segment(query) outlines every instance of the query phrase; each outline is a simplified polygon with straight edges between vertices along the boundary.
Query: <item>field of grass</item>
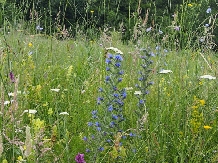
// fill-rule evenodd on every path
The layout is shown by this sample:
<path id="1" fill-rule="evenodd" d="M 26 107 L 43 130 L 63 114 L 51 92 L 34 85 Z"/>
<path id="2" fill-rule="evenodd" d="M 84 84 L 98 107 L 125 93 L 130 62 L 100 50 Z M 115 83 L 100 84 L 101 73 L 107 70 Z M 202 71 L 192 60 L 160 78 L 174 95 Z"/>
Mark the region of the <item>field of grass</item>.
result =
<path id="1" fill-rule="evenodd" d="M 28 29 L 16 30 L 12 28 L 8 30 L 6 26 L 0 37 L 0 97 L 1 101 L 0 120 L 0 162 L 5 163 L 21 162 L 36 163 L 70 163 L 74 162 L 81 163 L 113 163 L 117 162 L 128 163 L 143 163 L 148 162 L 179 163 L 218 162 L 218 105 L 217 94 L 218 90 L 217 83 L 217 53 L 209 48 L 211 41 L 210 33 L 212 27 L 203 25 L 202 29 L 206 31 L 205 37 L 195 36 L 196 32 L 184 33 L 180 32 L 180 25 L 168 30 L 169 39 L 160 39 L 150 31 L 155 29 L 146 28 L 144 35 L 137 36 L 136 40 L 123 44 L 122 39 L 122 33 L 110 30 L 103 32 L 100 37 L 94 40 L 83 34 L 78 34 L 77 38 L 67 37 L 62 39 L 44 34 L 42 29 L 33 30 L 42 30 L 37 34 L 28 34 Z M 186 48 L 180 48 L 178 44 L 183 38 L 188 39 Z M 194 38 L 199 42 L 192 45 Z M 210 22 L 217 19 L 211 16 Z M 186 4 L 186 8 L 194 5 Z"/>
<path id="2" fill-rule="evenodd" d="M 204 75 L 210 75 L 216 78 L 216 70 L 217 58 L 213 52 L 209 51 L 172 50 L 154 46 L 152 43 L 123 45 L 119 40 L 119 34 L 113 33 L 109 42 L 103 38 L 95 41 L 79 40 L 58 40 L 54 38 L 37 35 L 28 35 L 15 31 L 1 37 L 1 124 L 0 151 L 2 162 L 51 162 L 74 162 L 78 153 L 84 154 L 85 162 L 213 162 L 218 162 L 217 131 L 218 116 L 217 111 L 218 104 L 217 97 L 217 78 L 205 79 L 200 77 Z M 109 46 L 119 48 L 121 54 L 116 53 L 113 48 L 106 50 Z M 110 76 L 112 80 L 105 82 L 105 76 Z M 122 100 L 122 105 L 117 104 L 116 99 Z M 114 82 L 121 76 L 122 81 Z M 125 88 L 125 97 L 121 90 Z M 113 106 L 112 111 L 107 108 Z M 122 63 L 116 67 L 116 63 Z M 119 71 L 123 72 L 117 76 Z M 121 57 L 116 60 L 116 56 Z"/>

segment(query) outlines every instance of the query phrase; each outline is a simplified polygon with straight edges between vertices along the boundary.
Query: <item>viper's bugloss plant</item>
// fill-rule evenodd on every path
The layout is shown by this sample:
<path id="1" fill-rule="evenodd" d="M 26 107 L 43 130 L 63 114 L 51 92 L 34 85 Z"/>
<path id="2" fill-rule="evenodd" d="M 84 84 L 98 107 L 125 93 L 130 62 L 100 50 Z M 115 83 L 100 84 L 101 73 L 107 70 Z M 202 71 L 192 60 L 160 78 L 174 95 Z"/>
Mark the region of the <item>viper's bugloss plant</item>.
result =
<path id="1" fill-rule="evenodd" d="M 122 144 L 123 134 L 123 130 L 122 126 L 125 119 L 123 112 L 124 100 L 127 95 L 125 89 L 119 87 L 119 83 L 122 82 L 122 77 L 124 73 L 122 66 L 123 57 L 119 53 L 114 54 L 108 53 L 105 62 L 105 68 L 106 70 L 104 86 L 99 89 L 99 97 L 97 97 L 97 105 L 99 109 L 91 111 L 92 119 L 88 124 L 90 130 L 92 134 L 88 137 L 84 137 L 83 139 L 87 144 L 88 147 L 86 151 L 93 154 L 92 157 L 94 162 L 98 161 L 101 158 L 99 154 L 103 154 L 105 158 L 106 157 L 114 161 L 122 158 L 126 156 L 125 149 Z"/>
<path id="2" fill-rule="evenodd" d="M 142 49 L 140 50 L 142 54 L 140 57 L 141 63 L 139 71 L 138 83 L 135 85 L 137 89 L 134 94 L 135 94 L 138 100 L 138 102 L 136 111 L 137 117 L 138 115 L 137 129 L 142 129 L 145 122 L 147 118 L 148 112 L 147 114 L 146 101 L 146 95 L 150 94 L 149 93 L 148 87 L 154 84 L 154 82 L 153 81 L 149 81 L 149 76 L 152 71 L 151 66 L 153 63 L 154 62 L 150 59 L 156 55 L 152 52 L 148 50 L 150 49 Z"/>

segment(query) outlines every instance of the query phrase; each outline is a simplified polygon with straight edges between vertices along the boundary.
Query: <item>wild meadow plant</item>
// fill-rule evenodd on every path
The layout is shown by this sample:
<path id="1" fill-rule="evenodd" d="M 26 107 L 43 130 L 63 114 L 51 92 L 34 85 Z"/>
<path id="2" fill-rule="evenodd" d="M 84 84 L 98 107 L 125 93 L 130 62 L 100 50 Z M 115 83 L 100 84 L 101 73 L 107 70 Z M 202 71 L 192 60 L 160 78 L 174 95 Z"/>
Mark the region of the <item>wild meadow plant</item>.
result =
<path id="1" fill-rule="evenodd" d="M 122 68 L 122 64 L 123 58 L 121 54 L 122 52 L 117 49 L 112 48 L 107 50 L 113 50 L 119 53 L 114 54 L 108 53 L 105 60 L 106 66 L 106 71 L 105 82 L 104 87 L 99 87 L 99 96 L 97 100 L 98 109 L 92 111 L 92 121 L 88 122 L 88 124 L 91 135 L 83 138 L 87 145 L 86 152 L 93 154 L 89 154 L 92 158 L 92 162 L 100 161 L 100 159 L 104 160 L 104 159 L 117 161 L 118 160 L 122 160 L 126 155 L 125 148 L 121 141 L 124 139 L 123 133 L 123 129 L 122 124 L 124 123 L 125 119 L 123 112 L 124 103 L 125 97 L 126 99 L 127 94 L 124 88 L 119 87 L 119 83 L 121 83 L 123 79 L 122 78 L 124 71 Z"/>

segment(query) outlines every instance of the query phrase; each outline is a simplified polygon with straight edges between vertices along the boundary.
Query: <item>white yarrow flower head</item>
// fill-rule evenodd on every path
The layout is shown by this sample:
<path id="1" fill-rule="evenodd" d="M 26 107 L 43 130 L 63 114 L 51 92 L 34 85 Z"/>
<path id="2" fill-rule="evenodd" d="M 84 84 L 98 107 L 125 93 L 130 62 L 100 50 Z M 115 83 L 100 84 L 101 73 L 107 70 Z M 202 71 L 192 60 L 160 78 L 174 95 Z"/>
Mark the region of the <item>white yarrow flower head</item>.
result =
<path id="1" fill-rule="evenodd" d="M 136 91 L 135 90 L 134 95 L 141 95 L 143 93 L 140 91 Z"/>
<path id="2" fill-rule="evenodd" d="M 159 74 L 165 74 L 172 73 L 172 71 L 170 70 L 164 70 L 164 69 L 160 71 Z"/>
<path id="3" fill-rule="evenodd" d="M 34 114 L 37 113 L 37 110 L 31 109 L 27 110 L 24 110 L 24 113 Z"/>
<path id="4" fill-rule="evenodd" d="M 106 49 L 106 50 L 110 50 L 114 51 L 114 52 L 119 54 L 123 54 L 123 52 L 117 48 L 111 47 L 107 48 Z"/>
<path id="5" fill-rule="evenodd" d="M 210 80 L 215 79 L 217 78 L 210 75 L 204 75 L 199 77 L 202 79 L 209 79 Z"/>
<path id="6" fill-rule="evenodd" d="M 51 89 L 51 91 L 58 92 L 61 90 L 59 89 Z"/>
<path id="7" fill-rule="evenodd" d="M 63 112 L 59 113 L 59 115 L 69 115 L 69 113 L 67 112 Z"/>

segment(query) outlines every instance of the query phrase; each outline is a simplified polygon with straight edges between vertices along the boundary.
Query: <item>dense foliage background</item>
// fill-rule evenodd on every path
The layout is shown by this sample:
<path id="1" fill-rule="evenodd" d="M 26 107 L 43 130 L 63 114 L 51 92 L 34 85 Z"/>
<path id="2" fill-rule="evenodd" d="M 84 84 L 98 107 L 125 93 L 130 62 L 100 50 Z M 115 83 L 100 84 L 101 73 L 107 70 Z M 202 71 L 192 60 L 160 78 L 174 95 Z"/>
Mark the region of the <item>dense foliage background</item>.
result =
<path id="1" fill-rule="evenodd" d="M 174 26 L 179 26 L 181 31 L 177 36 L 173 35 L 173 39 L 180 38 L 180 47 L 184 47 L 183 42 L 193 44 L 191 40 L 188 40 L 187 32 L 190 31 L 201 33 L 204 29 L 200 28 L 203 24 L 201 23 L 209 23 L 213 24 L 213 29 L 212 34 L 216 34 L 218 33 L 216 29 L 217 23 L 211 22 L 211 18 L 215 21 L 216 13 L 218 6 L 216 0 L 197 0 L 193 1 L 189 0 L 185 1 L 186 0 L 128 0 L 126 1 L 116 0 L 53 0 L 2 0 L 1 3 L 2 8 L 0 22 L 2 27 L 6 20 L 14 27 L 19 28 L 20 23 L 25 24 L 28 30 L 31 25 L 33 27 L 31 33 L 36 31 L 35 28 L 38 24 L 44 28 L 43 32 L 47 34 L 60 33 L 59 37 L 63 38 L 70 35 L 71 36 L 76 37 L 78 33 L 82 31 L 91 40 L 99 36 L 100 32 L 111 29 L 122 32 L 122 40 L 125 42 L 130 39 L 135 40 L 142 36 L 147 28 L 152 27 L 152 31 L 156 30 L 160 30 L 165 33 L 172 29 L 168 28 Z M 206 11 L 208 7 L 212 7 L 212 13 L 214 17 L 208 18 Z M 215 42 L 218 42 L 218 40 L 214 37 Z M 23 19 L 23 23 L 18 22 Z M 13 20 L 19 20 L 16 22 Z M 191 13 L 196 13 L 196 15 Z"/>

